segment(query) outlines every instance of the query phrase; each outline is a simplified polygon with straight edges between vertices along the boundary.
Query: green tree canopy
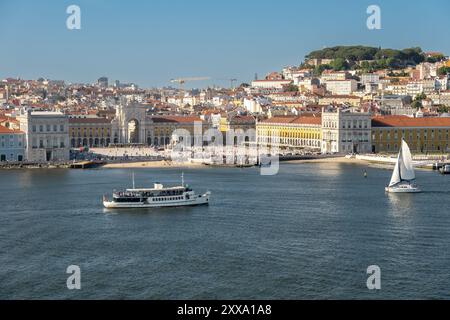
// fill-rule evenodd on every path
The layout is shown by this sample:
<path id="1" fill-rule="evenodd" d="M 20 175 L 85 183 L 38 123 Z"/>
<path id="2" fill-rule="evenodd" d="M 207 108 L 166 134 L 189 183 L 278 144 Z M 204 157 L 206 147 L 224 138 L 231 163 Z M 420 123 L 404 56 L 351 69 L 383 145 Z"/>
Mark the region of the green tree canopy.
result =
<path id="1" fill-rule="evenodd" d="M 445 75 L 450 74 L 450 67 L 448 67 L 444 66 L 444 67 L 439 68 L 437 72 L 438 75 L 441 76 Z"/>
<path id="2" fill-rule="evenodd" d="M 306 59 L 328 59 L 339 60 L 332 65 L 333 69 L 346 69 L 351 68 L 356 69 L 360 68 L 368 71 L 372 71 L 384 68 L 388 68 L 397 69 L 402 68 L 408 65 L 415 65 L 424 61 L 425 61 L 425 56 L 419 47 L 403 49 L 404 50 L 390 49 L 386 49 L 364 46 L 335 46 L 337 47 L 326 48 L 319 50 L 313 51 L 306 56 Z M 344 60 L 347 65 L 342 64 Z"/>

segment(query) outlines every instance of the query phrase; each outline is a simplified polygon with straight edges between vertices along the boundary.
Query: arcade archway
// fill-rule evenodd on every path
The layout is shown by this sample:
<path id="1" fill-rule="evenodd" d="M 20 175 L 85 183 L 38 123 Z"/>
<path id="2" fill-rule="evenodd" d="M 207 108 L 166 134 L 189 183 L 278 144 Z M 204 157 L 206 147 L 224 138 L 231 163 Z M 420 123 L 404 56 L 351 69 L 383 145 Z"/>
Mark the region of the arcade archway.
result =
<path id="1" fill-rule="evenodd" d="M 139 122 L 135 119 L 133 119 L 128 122 L 128 135 L 129 139 L 128 143 L 133 144 L 137 144 L 140 142 L 139 133 L 140 128 L 139 127 Z"/>

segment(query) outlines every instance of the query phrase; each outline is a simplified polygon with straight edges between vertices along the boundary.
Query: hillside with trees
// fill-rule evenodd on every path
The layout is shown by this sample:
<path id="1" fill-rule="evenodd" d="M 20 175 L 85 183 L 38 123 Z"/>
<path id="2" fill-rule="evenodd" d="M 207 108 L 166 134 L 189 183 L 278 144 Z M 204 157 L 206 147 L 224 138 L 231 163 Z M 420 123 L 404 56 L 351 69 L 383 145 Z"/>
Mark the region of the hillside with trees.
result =
<path id="1" fill-rule="evenodd" d="M 337 71 L 344 70 L 351 70 L 360 69 L 366 72 L 374 71 L 382 69 L 401 69 L 410 66 L 414 66 L 430 59 L 436 60 L 440 57 L 427 58 L 420 47 L 409 48 L 400 50 L 394 49 L 386 49 L 364 46 L 335 46 L 337 47 L 326 48 L 309 53 L 306 57 L 306 62 L 310 59 L 333 59 L 333 62 L 327 65 L 319 66 L 322 71 L 326 69 L 332 69 Z M 321 70 L 314 70 L 318 72 Z"/>

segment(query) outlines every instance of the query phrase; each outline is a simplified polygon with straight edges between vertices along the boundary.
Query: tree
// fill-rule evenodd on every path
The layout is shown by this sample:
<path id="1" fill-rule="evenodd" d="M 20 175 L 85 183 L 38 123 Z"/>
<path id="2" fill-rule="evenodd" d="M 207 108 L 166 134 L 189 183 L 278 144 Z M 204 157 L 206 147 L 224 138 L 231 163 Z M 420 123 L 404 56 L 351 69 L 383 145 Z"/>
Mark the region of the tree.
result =
<path id="1" fill-rule="evenodd" d="M 414 100 L 411 105 L 411 107 L 415 109 L 419 109 L 423 107 L 422 100 L 426 99 L 428 97 L 423 93 L 416 95 L 415 99 Z"/>
<path id="2" fill-rule="evenodd" d="M 441 113 L 448 113 L 450 108 L 448 106 L 444 105 L 440 105 L 439 107 L 438 105 L 438 112 Z"/>
<path id="3" fill-rule="evenodd" d="M 437 73 L 439 76 L 443 76 L 449 74 L 450 74 L 450 67 L 445 66 L 440 68 L 439 68 L 437 72 Z"/>
<path id="4" fill-rule="evenodd" d="M 322 71 L 333 69 L 330 65 L 326 64 L 322 64 L 324 65 L 320 65 L 316 67 L 313 71 L 313 75 L 315 76 L 319 76 L 324 72 Z"/>
<path id="5" fill-rule="evenodd" d="M 412 108 L 417 110 L 423 107 L 422 102 L 420 100 L 416 100 L 412 102 L 411 106 Z"/>
<path id="6" fill-rule="evenodd" d="M 393 49 L 386 49 L 362 46 L 337 46 L 314 51 L 306 56 L 306 59 L 331 59 L 335 60 L 332 64 L 333 70 L 361 69 L 365 72 L 369 72 L 387 68 L 396 69 L 401 69 L 409 65 L 416 65 L 426 60 L 421 47 L 409 48 L 401 50 Z M 435 59 L 441 59 L 438 55 Z"/>
<path id="7" fill-rule="evenodd" d="M 426 94 L 424 93 L 423 93 L 416 95 L 416 96 L 414 100 L 417 101 L 421 101 L 427 98 Z"/>
<path id="8" fill-rule="evenodd" d="M 348 63 L 345 59 L 341 58 L 337 58 L 330 64 L 334 71 L 340 71 L 347 70 L 349 69 L 349 65 Z"/>
<path id="9" fill-rule="evenodd" d="M 297 92 L 299 91 L 299 87 L 293 84 L 290 84 L 286 86 L 284 91 L 287 92 Z"/>
<path id="10" fill-rule="evenodd" d="M 426 62 L 433 63 L 439 62 L 444 60 L 445 58 L 442 54 L 438 54 L 433 56 L 427 57 Z"/>

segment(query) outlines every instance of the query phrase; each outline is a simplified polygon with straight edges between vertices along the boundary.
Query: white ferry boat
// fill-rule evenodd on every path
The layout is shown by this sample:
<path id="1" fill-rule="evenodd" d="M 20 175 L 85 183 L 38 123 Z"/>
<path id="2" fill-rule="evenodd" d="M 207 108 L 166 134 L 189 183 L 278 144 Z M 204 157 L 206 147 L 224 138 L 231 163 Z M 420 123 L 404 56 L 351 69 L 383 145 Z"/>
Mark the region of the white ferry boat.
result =
<path id="1" fill-rule="evenodd" d="M 141 208 L 150 208 L 173 207 L 189 206 L 208 205 L 211 193 L 209 191 L 203 194 L 197 194 L 188 186 L 184 184 L 184 179 L 182 178 L 182 186 L 166 187 L 159 183 L 155 183 L 153 188 L 134 188 L 134 176 L 133 178 L 133 188 L 124 190 L 124 191 L 113 192 L 112 198 L 110 201 L 105 195 L 103 198 L 103 204 L 105 208 L 110 209 Z"/>

